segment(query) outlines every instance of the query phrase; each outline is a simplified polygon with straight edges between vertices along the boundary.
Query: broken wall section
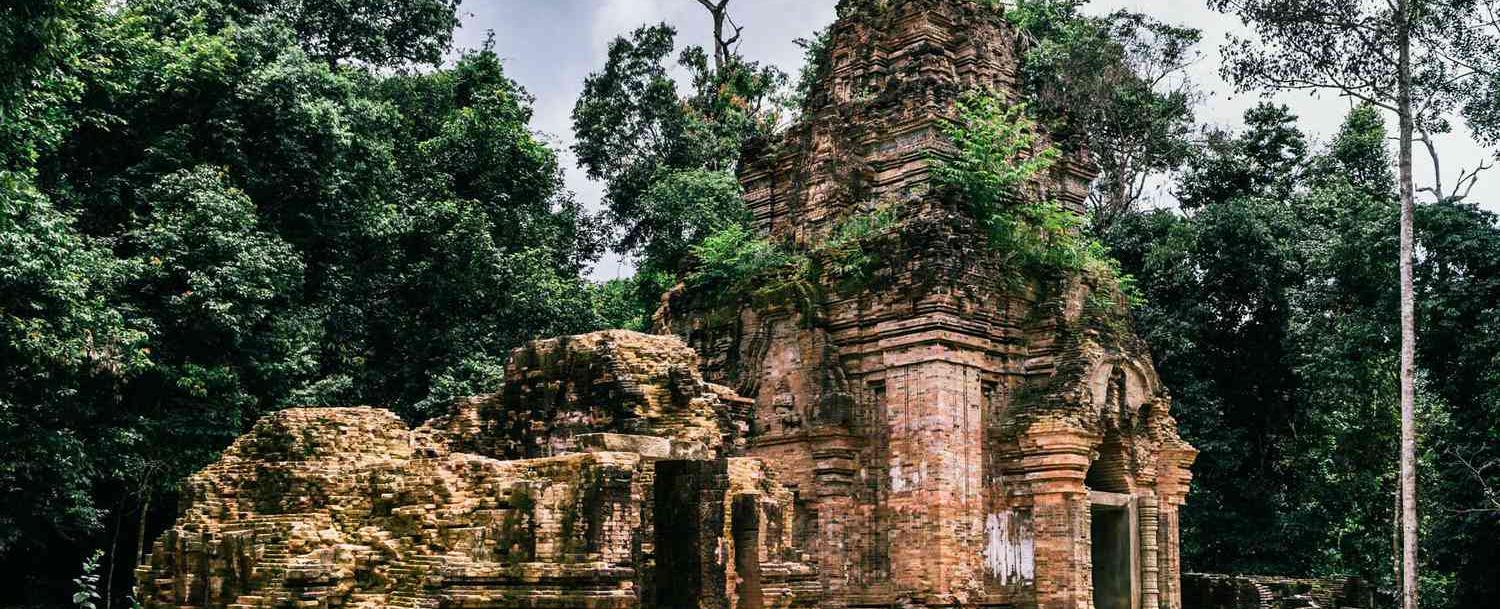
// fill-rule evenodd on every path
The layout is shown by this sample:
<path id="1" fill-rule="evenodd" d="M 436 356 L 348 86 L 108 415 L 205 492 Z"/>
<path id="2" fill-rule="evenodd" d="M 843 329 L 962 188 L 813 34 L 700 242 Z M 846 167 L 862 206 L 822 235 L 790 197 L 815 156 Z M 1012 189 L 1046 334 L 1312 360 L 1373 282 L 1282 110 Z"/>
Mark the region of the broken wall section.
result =
<path id="1" fill-rule="evenodd" d="M 569 454 L 588 448 L 579 445 L 579 436 L 604 433 L 661 438 L 670 441 L 672 456 L 699 458 L 726 456 L 745 441 L 751 405 L 731 390 L 702 380 L 697 355 L 678 338 L 621 331 L 606 332 L 536 341 L 513 351 L 506 369 L 506 384 L 499 393 L 460 401 L 450 415 L 430 422 L 417 432 L 435 452 L 465 452 L 500 459 L 524 459 Z"/>
<path id="2" fill-rule="evenodd" d="M 694 368 L 695 356 L 678 341 L 622 331 L 537 342 L 519 351 L 507 374 L 517 384 L 494 396 L 463 400 L 451 415 L 413 431 L 388 411 L 367 408 L 293 409 L 267 416 L 212 464 L 186 481 L 179 520 L 155 543 L 149 563 L 137 570 L 138 596 L 146 607 L 448 607 L 514 609 L 569 607 L 628 609 L 658 606 L 658 592 L 671 589 L 658 566 L 656 515 L 661 506 L 694 516 L 694 553 L 666 558 L 701 565 L 695 608 L 752 609 L 813 606 L 820 598 L 816 574 L 790 545 L 791 495 L 758 460 L 726 457 L 720 452 L 733 445 L 736 395 L 702 382 Z M 658 469 L 707 472 L 695 492 L 662 504 L 657 498 Z M 494 457 L 548 451 L 553 456 L 508 460 Z"/>
<path id="3" fill-rule="evenodd" d="M 1369 609 L 1374 607 L 1373 588 L 1356 578 L 1297 578 L 1189 573 L 1182 576 L 1184 609 Z"/>

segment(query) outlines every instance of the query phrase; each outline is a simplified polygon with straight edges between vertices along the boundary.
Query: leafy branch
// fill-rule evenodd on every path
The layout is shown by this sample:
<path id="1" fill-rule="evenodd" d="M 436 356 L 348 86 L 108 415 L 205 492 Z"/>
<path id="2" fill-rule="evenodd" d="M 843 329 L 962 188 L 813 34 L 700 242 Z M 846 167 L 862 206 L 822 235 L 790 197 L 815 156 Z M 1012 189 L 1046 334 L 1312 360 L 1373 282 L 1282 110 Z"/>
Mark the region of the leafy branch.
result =
<path id="1" fill-rule="evenodd" d="M 812 261 L 808 256 L 785 245 L 754 236 L 752 229 L 739 222 L 725 227 L 710 235 L 691 249 L 697 264 L 685 279 L 688 286 L 717 293 L 720 302 L 732 302 L 748 297 L 770 300 L 792 297 L 805 302 L 812 301 L 815 289 L 808 278 L 814 274 Z"/>
<path id="2" fill-rule="evenodd" d="M 103 550 L 96 550 L 83 564 L 81 575 L 74 579 L 75 592 L 72 597 L 73 604 L 81 609 L 96 609 L 98 602 L 102 599 L 99 589 L 100 576 L 98 572 L 104 554 Z"/>
<path id="3" fill-rule="evenodd" d="M 841 280 L 846 288 L 865 285 L 879 268 L 881 260 L 872 250 L 874 242 L 887 234 L 900 220 L 895 206 L 884 205 L 867 212 L 851 215 L 835 225 L 826 241 L 806 251 L 769 239 L 755 237 L 752 229 L 741 223 L 731 224 L 713 233 L 691 249 L 695 265 L 685 279 L 687 286 L 715 293 L 720 303 L 738 302 L 746 299 L 796 303 L 809 317 L 819 297 L 821 280 L 826 277 Z"/>

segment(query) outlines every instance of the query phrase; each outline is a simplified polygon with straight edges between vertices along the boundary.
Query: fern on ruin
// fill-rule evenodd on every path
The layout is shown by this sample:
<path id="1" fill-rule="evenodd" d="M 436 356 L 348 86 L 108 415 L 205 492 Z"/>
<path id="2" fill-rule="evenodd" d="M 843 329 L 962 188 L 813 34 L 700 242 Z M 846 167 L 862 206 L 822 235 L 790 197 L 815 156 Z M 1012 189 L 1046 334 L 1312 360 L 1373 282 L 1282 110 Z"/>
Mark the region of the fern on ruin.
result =
<path id="1" fill-rule="evenodd" d="M 877 240 L 887 235 L 899 222 L 898 207 L 890 204 L 884 204 L 864 212 L 856 213 L 846 217 L 835 225 L 826 241 L 813 252 L 818 260 L 822 261 L 829 275 L 840 280 L 846 287 L 857 288 L 868 284 L 882 265 L 882 260 L 875 249 Z"/>

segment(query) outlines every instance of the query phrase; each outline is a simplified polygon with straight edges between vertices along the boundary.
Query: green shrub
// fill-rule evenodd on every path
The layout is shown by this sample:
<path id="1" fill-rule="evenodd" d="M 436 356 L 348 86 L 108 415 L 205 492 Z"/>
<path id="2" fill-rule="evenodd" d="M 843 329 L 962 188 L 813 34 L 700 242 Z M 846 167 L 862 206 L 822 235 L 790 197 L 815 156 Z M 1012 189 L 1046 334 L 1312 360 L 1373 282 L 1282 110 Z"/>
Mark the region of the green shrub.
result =
<path id="1" fill-rule="evenodd" d="M 804 254 L 767 239 L 756 238 L 750 228 L 742 224 L 732 224 L 713 233 L 692 249 L 697 265 L 687 278 L 688 286 L 713 291 L 721 302 L 737 301 L 749 297 L 774 300 L 795 296 L 802 301 L 808 299 L 813 291 L 815 273 L 810 259 Z"/>
<path id="2" fill-rule="evenodd" d="M 865 285 L 880 267 L 881 259 L 872 250 L 875 241 L 884 235 L 899 222 L 899 214 L 895 205 L 881 205 L 872 210 L 849 216 L 835 226 L 826 242 L 815 251 L 820 259 L 826 261 L 826 269 L 829 274 L 844 281 L 847 286 Z"/>
<path id="3" fill-rule="evenodd" d="M 937 181 L 962 199 L 987 237 L 990 245 L 1009 271 L 1007 281 L 1019 281 L 1023 276 L 1037 274 L 1056 276 L 1081 273 L 1110 282 L 1134 302 L 1134 280 L 1122 274 L 1118 264 L 1098 241 L 1083 237 L 1083 217 L 1052 200 L 1028 201 L 1027 190 L 1037 177 L 1053 167 L 1060 155 L 1054 147 L 1043 144 L 1035 122 L 1027 116 L 1024 104 L 1009 104 L 992 91 L 979 91 L 962 97 L 957 105 L 957 118 L 940 126 L 956 147 L 952 158 L 938 160 L 933 172 Z"/>

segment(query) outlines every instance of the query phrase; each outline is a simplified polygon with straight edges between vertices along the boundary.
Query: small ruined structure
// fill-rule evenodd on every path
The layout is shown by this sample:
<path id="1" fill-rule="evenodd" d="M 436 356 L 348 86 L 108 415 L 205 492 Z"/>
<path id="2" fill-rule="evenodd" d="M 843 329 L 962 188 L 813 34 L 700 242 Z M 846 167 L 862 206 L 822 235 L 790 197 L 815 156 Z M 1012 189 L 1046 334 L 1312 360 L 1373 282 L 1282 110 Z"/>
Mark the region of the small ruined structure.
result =
<path id="1" fill-rule="evenodd" d="M 182 516 L 154 545 L 150 563 L 138 569 L 139 597 L 145 607 L 407 607 L 542 608 L 729 607 L 814 607 L 822 597 L 813 571 L 790 546 L 791 497 L 761 461 L 727 456 L 742 439 L 743 402 L 726 389 L 702 382 L 694 355 L 679 340 L 621 331 L 537 342 L 514 353 L 503 393 L 460 402 L 451 415 L 412 431 L 391 413 L 373 409 L 292 409 L 263 419 L 212 465 L 185 482 Z"/>
<path id="2" fill-rule="evenodd" d="M 1328 578 L 1320 579 L 1187 573 L 1183 575 L 1184 606 L 1188 609 L 1346 609 L 1374 607 L 1374 590 L 1358 579 L 1346 578 Z"/>
<path id="3" fill-rule="evenodd" d="M 969 0 L 842 0 L 825 70 L 802 120 L 776 142 L 760 142 L 747 151 L 742 180 L 759 234 L 815 255 L 842 222 L 880 207 L 898 218 L 866 244 L 877 265 L 858 281 L 826 271 L 792 298 L 747 298 L 680 286 L 656 317 L 658 336 L 613 332 L 536 343 L 515 352 L 500 393 L 461 402 L 451 415 L 412 431 L 386 412 L 364 409 L 288 411 L 268 418 L 185 486 L 183 514 L 137 574 L 146 607 L 434 607 L 555 609 L 857 607 L 1008 607 L 1050 609 L 1180 609 L 1182 605 L 1177 513 L 1187 493 L 1195 450 L 1182 441 L 1146 349 L 1130 328 L 1126 302 L 1111 279 L 1081 273 L 1019 277 L 990 246 L 965 207 L 931 179 L 934 160 L 951 151 L 938 127 L 968 90 L 989 89 L 1015 98 L 1020 42 L 994 3 Z M 1093 171 L 1086 154 L 1072 151 L 1024 193 L 1080 210 Z"/>

